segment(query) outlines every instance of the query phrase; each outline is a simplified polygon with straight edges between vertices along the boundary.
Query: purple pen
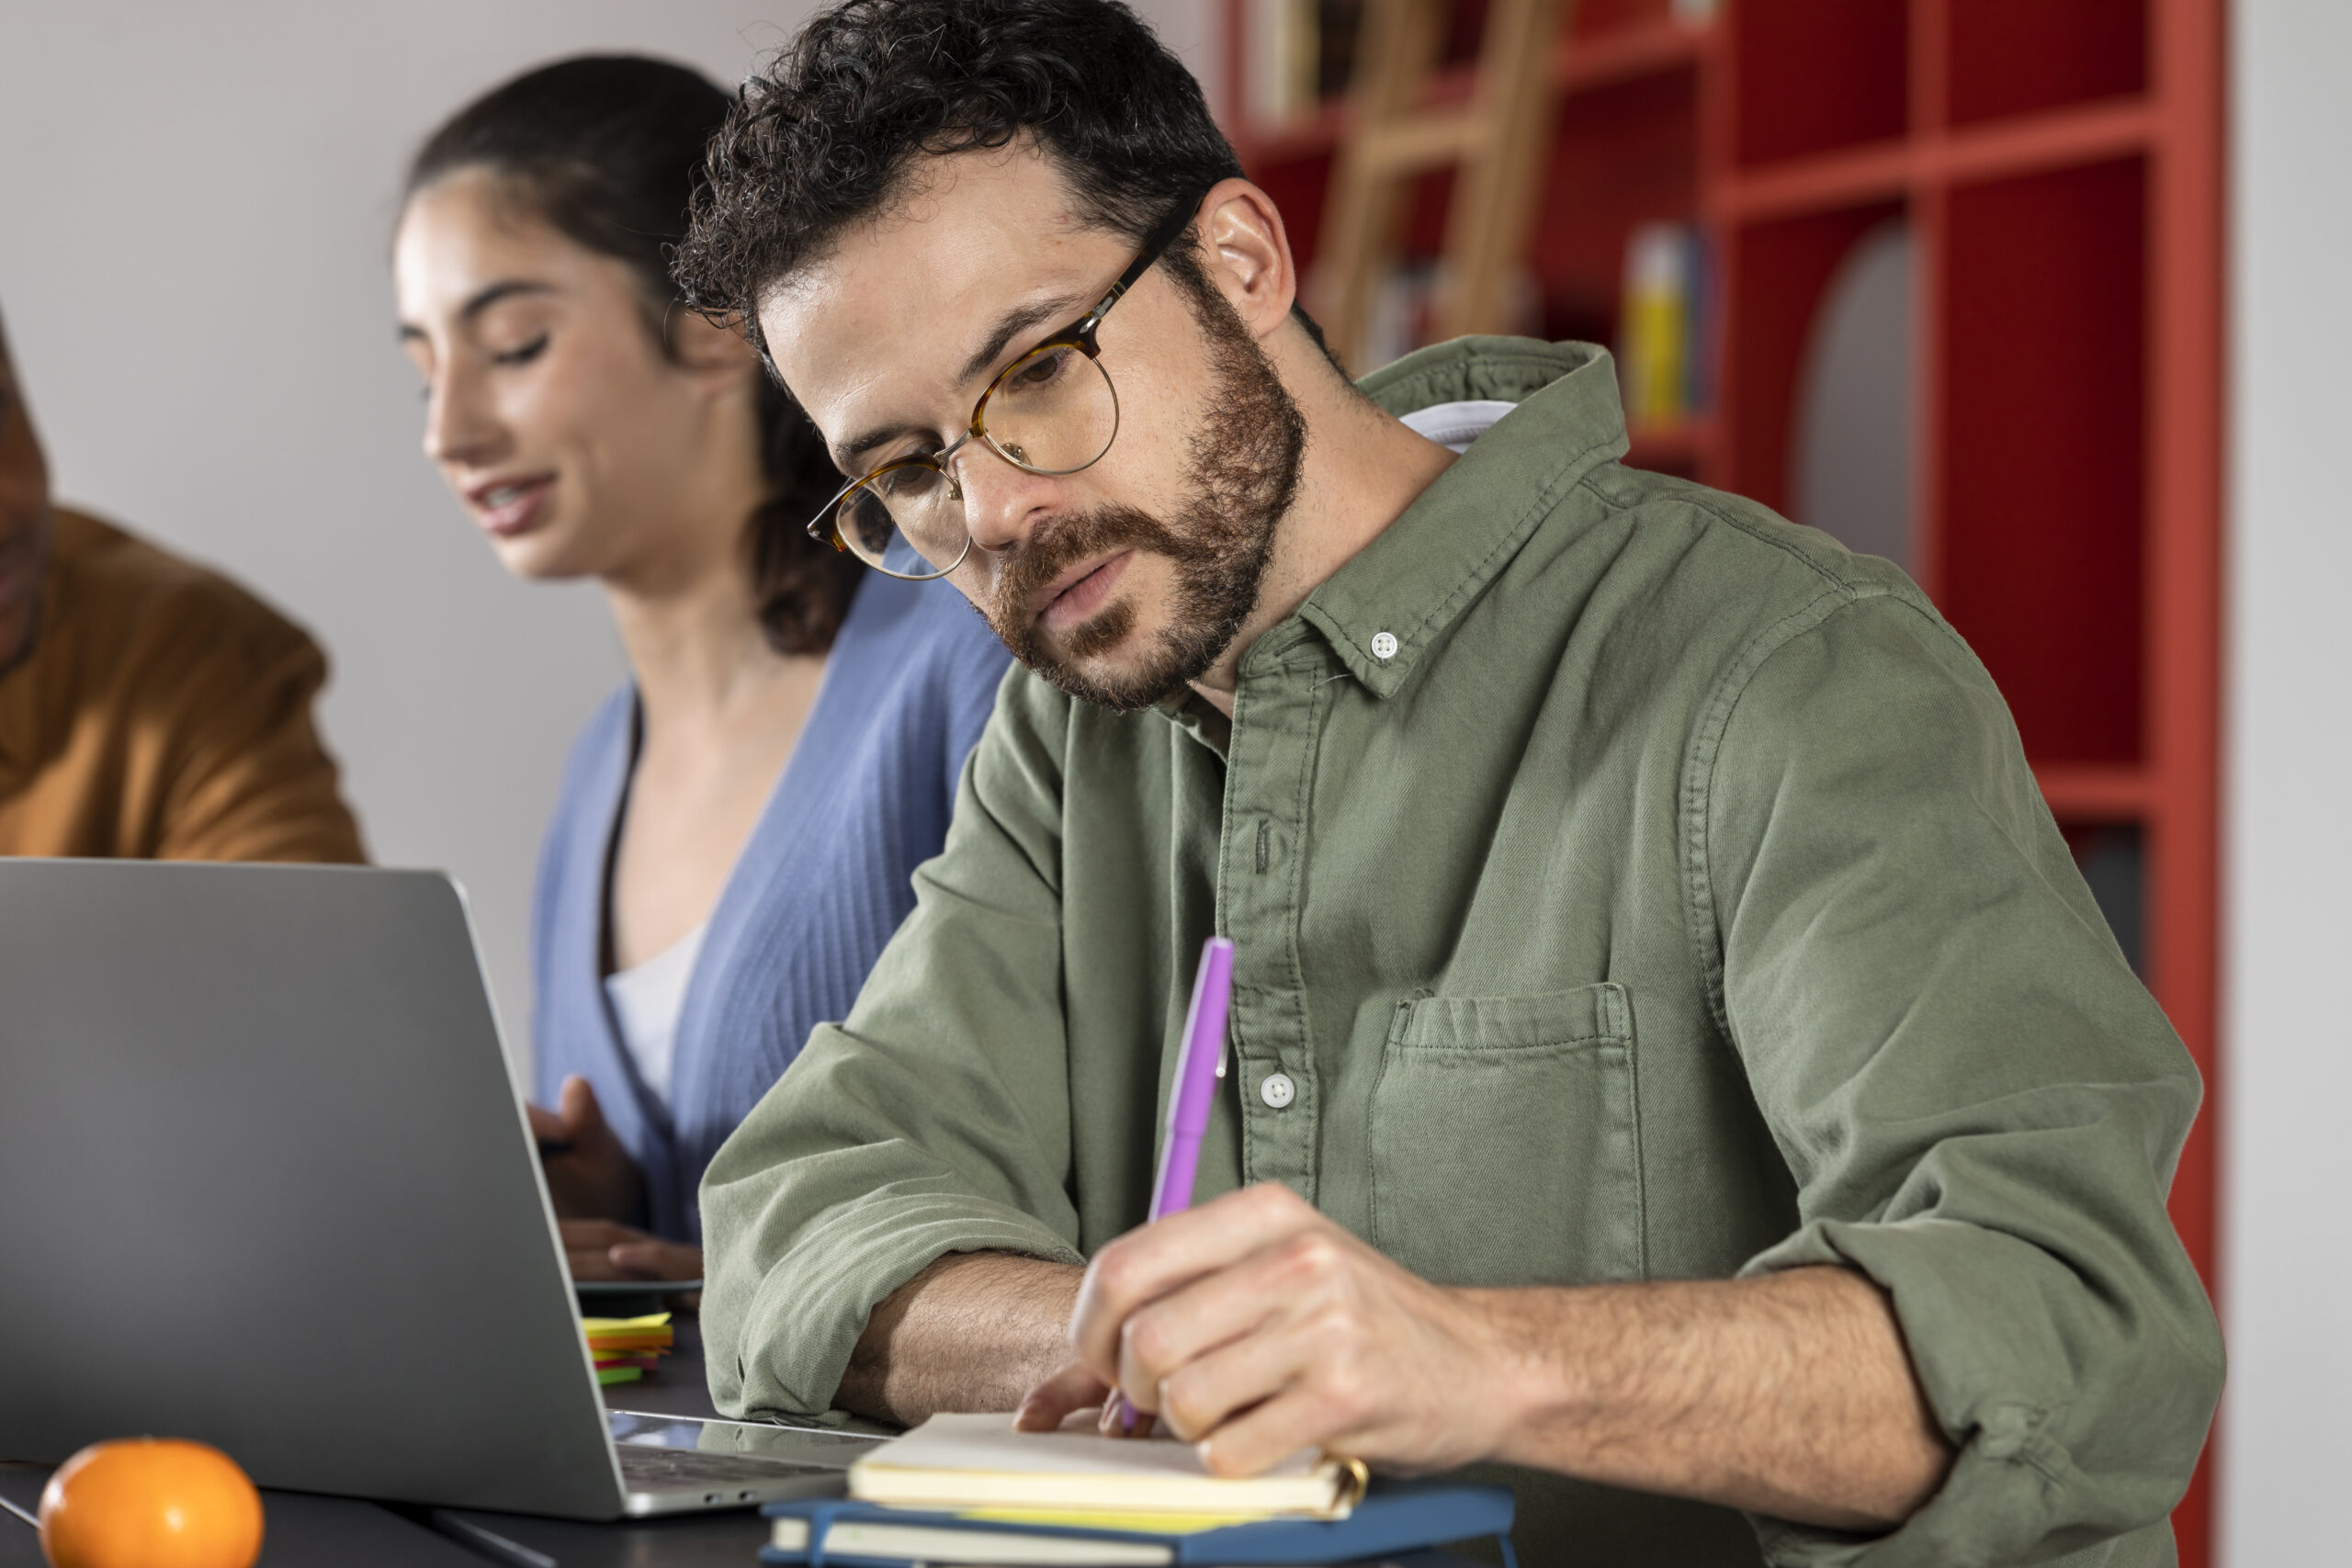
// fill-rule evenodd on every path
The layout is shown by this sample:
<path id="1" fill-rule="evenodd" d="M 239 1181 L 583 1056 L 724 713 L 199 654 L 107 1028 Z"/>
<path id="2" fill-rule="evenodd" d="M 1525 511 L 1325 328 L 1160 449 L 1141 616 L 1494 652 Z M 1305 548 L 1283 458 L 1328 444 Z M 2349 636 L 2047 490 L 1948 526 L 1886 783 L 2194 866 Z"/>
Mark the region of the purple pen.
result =
<path id="1" fill-rule="evenodd" d="M 1165 1135 L 1148 1220 L 1154 1222 L 1186 1210 L 1192 1201 L 1201 1144 L 1208 1125 L 1218 1080 L 1223 1077 L 1225 1039 L 1230 1001 L 1234 944 L 1227 937 L 1213 936 L 1204 943 L 1191 998 L 1184 1034 L 1169 1103 Z M 1121 1394 L 1117 1396 L 1122 1431 L 1133 1431 L 1135 1411 Z"/>
<path id="2" fill-rule="evenodd" d="M 1229 938 L 1213 936 L 1204 943 L 1192 995 L 1167 1115 L 1166 1133 L 1148 1217 L 1153 1222 L 1187 1209 L 1192 1201 L 1200 1146 L 1208 1125 L 1223 1063 L 1235 948 Z"/>

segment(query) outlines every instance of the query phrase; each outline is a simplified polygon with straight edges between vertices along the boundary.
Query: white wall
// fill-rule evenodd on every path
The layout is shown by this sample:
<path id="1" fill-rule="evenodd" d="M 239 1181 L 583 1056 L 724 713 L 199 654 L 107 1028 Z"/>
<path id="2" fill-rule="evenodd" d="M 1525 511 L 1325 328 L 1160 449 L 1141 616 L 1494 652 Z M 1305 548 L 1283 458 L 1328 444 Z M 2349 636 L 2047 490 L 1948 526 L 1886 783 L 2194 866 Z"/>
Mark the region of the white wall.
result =
<path id="1" fill-rule="evenodd" d="M 0 6 L 0 304 L 62 499 L 84 504 L 235 573 L 309 626 L 327 646 L 335 669 L 322 716 L 374 853 L 383 863 L 451 869 L 469 888 L 509 1031 L 520 1036 L 527 1007 L 526 933 L 531 867 L 570 736 L 623 667 L 594 589 L 525 586 L 507 579 L 417 453 L 421 417 L 413 374 L 393 343 L 386 253 L 403 158 L 433 123 L 479 91 L 532 63 L 588 48 L 650 51 L 699 65 L 730 87 L 814 7 L 810 0 L 413 0 L 368 6 L 276 0 L 14 0 Z M 1211 6 L 1169 0 L 1148 6 L 1187 59 L 1207 62 Z"/>
<path id="2" fill-rule="evenodd" d="M 2342 455 L 2352 446 L 2352 386 L 2344 370 L 2352 328 L 2346 258 L 2352 254 L 2352 105 L 2341 71 L 2352 55 L 2352 8 L 2336 0 L 2236 0 L 2233 9 L 2233 466 L 2230 497 L 2225 1047 L 2222 1105 L 2225 1262 L 2222 1308 L 2233 1358 L 2221 1447 L 2223 1560 L 2233 1568 L 2344 1561 L 2341 1493 L 2352 1449 L 2342 1422 L 2352 1387 L 2352 1012 L 2342 979 L 2352 965 L 2352 816 L 2346 784 L 2352 780 L 2352 626 L 2343 608 L 2352 583 L 2352 512 Z"/>

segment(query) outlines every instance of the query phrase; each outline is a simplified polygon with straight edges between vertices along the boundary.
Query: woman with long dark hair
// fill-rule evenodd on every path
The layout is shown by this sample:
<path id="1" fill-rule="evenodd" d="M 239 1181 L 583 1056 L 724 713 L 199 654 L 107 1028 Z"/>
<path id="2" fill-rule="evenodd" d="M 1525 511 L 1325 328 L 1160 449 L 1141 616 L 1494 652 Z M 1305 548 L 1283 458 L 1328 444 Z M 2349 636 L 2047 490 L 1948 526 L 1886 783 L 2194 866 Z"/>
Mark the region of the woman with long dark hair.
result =
<path id="1" fill-rule="evenodd" d="M 718 1144 L 788 1065 L 816 1022 L 842 1018 L 879 950 L 911 906 L 910 872 L 941 846 L 963 761 L 987 717 L 1007 655 L 953 590 L 871 573 L 802 531 L 840 482 L 818 436 L 739 336 L 681 309 L 667 273 L 709 136 L 729 108 L 727 95 L 692 70 L 640 57 L 582 57 L 527 73 L 467 107 L 425 141 L 411 169 L 393 257 L 401 338 L 425 380 L 425 450 L 509 570 L 528 580 L 597 579 L 611 605 L 631 673 L 577 740 L 542 854 L 534 927 L 535 1117 L 576 1277 L 688 1279 L 701 1272 L 695 1185 Z"/>

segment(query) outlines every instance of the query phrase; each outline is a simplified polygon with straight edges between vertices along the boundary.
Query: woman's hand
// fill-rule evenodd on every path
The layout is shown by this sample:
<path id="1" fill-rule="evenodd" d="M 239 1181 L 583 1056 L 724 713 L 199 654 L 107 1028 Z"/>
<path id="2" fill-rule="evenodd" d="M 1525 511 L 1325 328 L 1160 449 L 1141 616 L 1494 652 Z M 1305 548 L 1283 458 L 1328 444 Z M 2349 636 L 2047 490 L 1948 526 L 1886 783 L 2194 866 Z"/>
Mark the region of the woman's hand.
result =
<path id="1" fill-rule="evenodd" d="M 695 1280 L 702 1277 L 703 1251 L 698 1246 L 674 1242 L 608 1220 L 565 1220 L 560 1224 L 568 1261 L 574 1280 Z"/>
<path id="2" fill-rule="evenodd" d="M 534 1134 L 537 1137 L 572 1280 L 576 1281 L 697 1280 L 702 1277 L 703 1253 L 699 1247 L 669 1241 L 623 1222 L 640 1216 L 644 1208 L 643 1174 L 603 1118 L 594 1092 L 586 1080 L 574 1075 L 562 1083 L 556 1112 L 535 1105 L 528 1108 Z"/>
<path id="3" fill-rule="evenodd" d="M 556 1111 L 534 1105 L 527 1108 L 533 1132 L 538 1141 L 550 1195 L 559 1219 L 633 1222 L 644 1213 L 644 1179 L 640 1169 L 603 1118 L 594 1089 L 584 1078 L 573 1075 L 562 1082 Z"/>

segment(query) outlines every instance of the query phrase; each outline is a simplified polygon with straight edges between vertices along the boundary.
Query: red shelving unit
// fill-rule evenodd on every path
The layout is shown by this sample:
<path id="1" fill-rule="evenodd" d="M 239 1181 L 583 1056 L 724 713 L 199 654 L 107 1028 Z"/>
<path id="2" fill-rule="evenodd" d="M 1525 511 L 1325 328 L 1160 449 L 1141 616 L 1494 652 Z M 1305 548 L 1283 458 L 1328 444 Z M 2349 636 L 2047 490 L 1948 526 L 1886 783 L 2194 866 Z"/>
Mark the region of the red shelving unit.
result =
<path id="1" fill-rule="evenodd" d="M 2002 685 L 2051 807 L 2082 854 L 2123 852 L 2136 860 L 2139 907 L 2109 914 L 2138 932 L 2142 970 L 2206 1075 L 2208 1096 L 2173 1189 L 2173 1218 L 2211 1288 L 2215 1257 L 2217 802 L 2222 326 L 2222 0 L 1728 0 L 1712 24 L 1682 26 L 1667 0 L 1583 0 L 1552 62 L 1558 117 L 1530 256 L 1548 334 L 1613 342 L 1625 240 L 1637 222 L 1696 220 L 1709 234 L 1719 294 L 1718 406 L 1674 427 L 1635 431 L 1632 461 L 1702 479 L 1786 511 L 1796 381 L 1822 295 L 1858 241 L 1893 217 L 1908 221 L 1916 266 L 1914 572 Z M 1303 259 L 1310 262 L 1333 150 L 1349 127 L 1345 106 L 1332 101 L 1283 126 L 1229 126 L 1247 168 L 1281 202 Z M 2185 1564 L 2211 1561 L 2211 1452 L 2175 1520 Z M 1406 249 L 1435 254 L 1450 181 L 1427 179 L 1408 221 Z M 1245 0 L 1228 0 L 1232 102 L 1247 103 Z M 1466 94 L 1466 67 L 1438 79 L 1437 98 Z"/>

